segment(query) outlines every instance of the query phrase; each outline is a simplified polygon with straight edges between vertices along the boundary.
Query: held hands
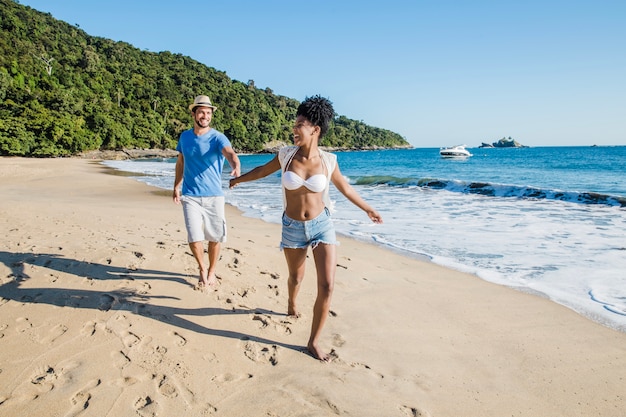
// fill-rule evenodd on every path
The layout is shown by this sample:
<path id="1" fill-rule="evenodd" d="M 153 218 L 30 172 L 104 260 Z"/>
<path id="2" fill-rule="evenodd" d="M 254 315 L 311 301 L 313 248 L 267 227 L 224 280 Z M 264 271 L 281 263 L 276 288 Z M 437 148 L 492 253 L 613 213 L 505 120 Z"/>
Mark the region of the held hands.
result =
<path id="1" fill-rule="evenodd" d="M 231 177 L 232 177 L 229 182 L 229 188 L 231 189 L 235 187 L 239 182 L 237 179 L 241 176 L 241 173 L 240 168 L 236 168 L 231 171 Z"/>

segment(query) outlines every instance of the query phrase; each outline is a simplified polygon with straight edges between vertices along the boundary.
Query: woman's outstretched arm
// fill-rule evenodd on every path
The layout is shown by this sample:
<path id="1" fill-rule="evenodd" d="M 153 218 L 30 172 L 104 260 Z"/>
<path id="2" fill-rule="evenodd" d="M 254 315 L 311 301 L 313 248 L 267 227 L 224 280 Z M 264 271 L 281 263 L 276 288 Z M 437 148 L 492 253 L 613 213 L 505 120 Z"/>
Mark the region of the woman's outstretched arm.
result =
<path id="1" fill-rule="evenodd" d="M 231 179 L 229 183 L 230 188 L 234 187 L 238 184 L 242 182 L 254 181 L 267 176 L 280 169 L 280 165 L 277 154 L 272 160 L 265 164 L 257 167 L 246 173 L 238 177 Z"/>
<path id="2" fill-rule="evenodd" d="M 349 201 L 367 213 L 368 217 L 375 223 L 383 223 L 382 216 L 368 204 L 348 182 L 341 173 L 338 165 L 337 165 L 331 176 L 331 181 L 335 186 Z"/>

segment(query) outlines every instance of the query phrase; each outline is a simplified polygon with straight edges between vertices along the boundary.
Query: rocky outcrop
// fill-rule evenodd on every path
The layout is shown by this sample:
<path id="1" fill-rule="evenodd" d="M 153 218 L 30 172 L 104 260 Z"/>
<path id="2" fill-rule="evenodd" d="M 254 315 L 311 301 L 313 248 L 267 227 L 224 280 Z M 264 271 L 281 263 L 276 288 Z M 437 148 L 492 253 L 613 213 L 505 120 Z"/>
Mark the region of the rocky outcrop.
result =
<path id="1" fill-rule="evenodd" d="M 178 152 L 172 149 L 161 150 L 159 149 L 125 149 L 121 150 L 97 150 L 84 152 L 77 155 L 77 157 L 84 159 L 118 160 L 155 158 L 172 158 L 177 157 Z"/>
<path id="2" fill-rule="evenodd" d="M 515 140 L 510 137 L 506 138 L 503 138 L 496 142 L 489 144 L 484 142 L 478 147 L 483 148 L 523 148 L 528 147 L 521 144 Z"/>

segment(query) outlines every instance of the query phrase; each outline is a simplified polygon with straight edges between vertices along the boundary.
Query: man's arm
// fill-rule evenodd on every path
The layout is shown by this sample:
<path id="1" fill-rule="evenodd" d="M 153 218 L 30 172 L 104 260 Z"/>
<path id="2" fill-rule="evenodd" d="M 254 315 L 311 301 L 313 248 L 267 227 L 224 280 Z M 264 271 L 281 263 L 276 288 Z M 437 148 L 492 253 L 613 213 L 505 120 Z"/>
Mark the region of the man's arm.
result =
<path id="1" fill-rule="evenodd" d="M 176 204 L 180 204 L 181 187 L 182 185 L 183 179 L 184 163 L 184 159 L 183 154 L 179 153 L 176 163 L 175 170 L 175 177 L 173 193 L 173 200 Z"/>
<path id="2" fill-rule="evenodd" d="M 239 177 L 241 173 L 241 168 L 240 161 L 236 153 L 231 146 L 229 146 L 222 149 L 222 153 L 227 160 L 231 168 L 231 173 L 229 174 L 233 177 Z"/>

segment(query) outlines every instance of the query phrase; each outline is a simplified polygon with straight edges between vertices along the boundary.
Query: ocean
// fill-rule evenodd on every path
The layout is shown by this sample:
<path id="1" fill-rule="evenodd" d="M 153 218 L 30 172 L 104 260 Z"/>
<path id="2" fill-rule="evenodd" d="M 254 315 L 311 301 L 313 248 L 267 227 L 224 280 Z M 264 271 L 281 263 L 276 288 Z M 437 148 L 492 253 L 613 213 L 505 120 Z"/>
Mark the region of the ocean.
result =
<path id="1" fill-rule="evenodd" d="M 428 259 L 437 264 L 475 275 L 487 281 L 543 296 L 603 325 L 626 332 L 626 146 L 591 146 L 585 147 L 471 148 L 472 156 L 464 159 L 441 159 L 437 148 L 336 152 L 342 173 L 366 200 L 382 214 L 385 224 L 373 224 L 362 211 L 355 207 L 331 186 L 331 198 L 334 202 L 333 220 L 339 234 L 378 245 L 411 256 Z M 259 181 L 241 184 L 233 190 L 228 189 L 228 169 L 225 169 L 224 184 L 227 203 L 239 208 L 246 215 L 279 224 L 283 212 L 279 172 Z M 152 160 L 104 161 L 107 166 L 137 174 L 136 179 L 159 188 L 172 189 L 175 159 Z M 274 155 L 240 155 L 243 173 L 270 160 Z M 276 235 L 277 250 L 280 237 Z"/>

